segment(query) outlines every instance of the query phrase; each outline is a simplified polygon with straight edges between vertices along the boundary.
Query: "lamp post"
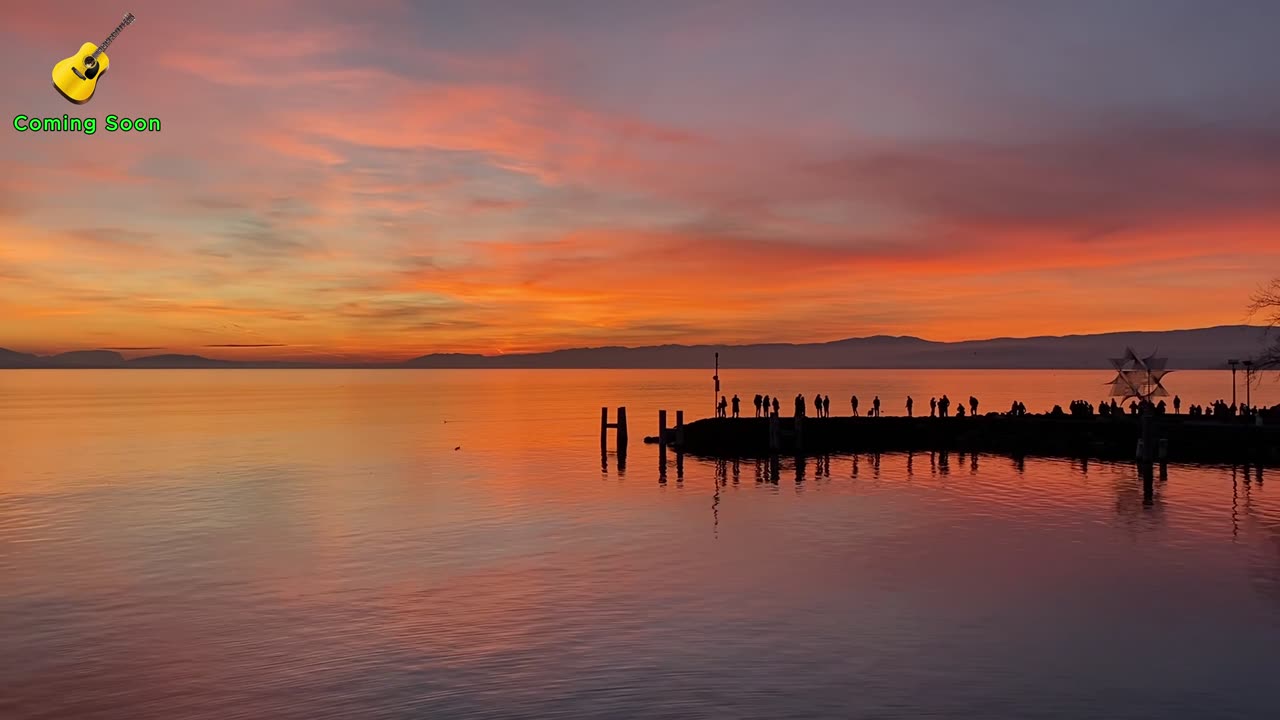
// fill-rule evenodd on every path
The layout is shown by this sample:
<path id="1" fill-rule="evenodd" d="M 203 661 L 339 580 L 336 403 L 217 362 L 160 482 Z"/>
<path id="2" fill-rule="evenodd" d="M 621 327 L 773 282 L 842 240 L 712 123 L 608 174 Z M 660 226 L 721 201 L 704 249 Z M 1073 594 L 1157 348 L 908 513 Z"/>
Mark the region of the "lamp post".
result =
<path id="1" fill-rule="evenodd" d="M 1226 362 L 1230 365 L 1232 372 L 1232 382 L 1233 386 L 1232 393 L 1232 405 L 1236 405 L 1236 371 L 1237 367 L 1241 362 L 1237 359 L 1230 359 Z"/>
<path id="2" fill-rule="evenodd" d="M 1251 376 L 1254 363 L 1251 359 L 1246 359 L 1241 363 L 1244 365 L 1246 374 L 1246 407 L 1251 407 Z"/>

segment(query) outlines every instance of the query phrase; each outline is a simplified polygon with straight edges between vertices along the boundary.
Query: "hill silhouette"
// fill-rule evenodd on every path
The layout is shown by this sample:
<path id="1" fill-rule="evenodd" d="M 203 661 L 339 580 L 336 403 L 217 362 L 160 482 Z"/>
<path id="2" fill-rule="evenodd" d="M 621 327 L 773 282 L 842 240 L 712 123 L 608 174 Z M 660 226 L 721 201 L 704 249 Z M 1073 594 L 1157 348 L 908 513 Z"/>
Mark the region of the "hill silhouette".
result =
<path id="1" fill-rule="evenodd" d="M 425 355 L 401 362 L 375 363 L 313 363 L 289 361 L 239 361 L 208 358 L 196 355 L 165 354 L 126 359 L 117 352 L 104 350 L 76 351 L 46 357 L 0 348 L 0 368 L 326 368 L 343 367 L 400 368 L 708 368 L 715 352 L 719 352 L 721 365 L 726 368 L 978 369 L 1108 369 L 1108 358 L 1119 356 L 1129 345 L 1142 355 L 1154 351 L 1169 359 L 1170 369 L 1214 369 L 1226 367 L 1226 359 L 1259 356 L 1270 339 L 1264 327 L 1240 325 L 1185 330 L 1120 332 L 1099 334 L 939 342 L 908 336 L 876 336 L 810 344 L 692 345 L 576 348 L 537 353 L 494 355 L 447 353 Z"/>

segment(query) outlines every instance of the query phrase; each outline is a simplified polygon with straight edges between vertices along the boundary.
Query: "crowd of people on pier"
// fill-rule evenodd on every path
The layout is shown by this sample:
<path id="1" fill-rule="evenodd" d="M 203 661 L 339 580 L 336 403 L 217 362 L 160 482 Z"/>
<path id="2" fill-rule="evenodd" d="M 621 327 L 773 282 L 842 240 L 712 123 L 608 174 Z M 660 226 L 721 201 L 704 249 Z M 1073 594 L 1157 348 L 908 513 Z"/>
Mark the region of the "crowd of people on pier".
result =
<path id="1" fill-rule="evenodd" d="M 1267 409 L 1247 405 L 1242 403 L 1238 405 L 1234 403 L 1229 404 L 1224 400 L 1220 399 L 1207 406 L 1191 405 L 1188 410 L 1189 415 L 1195 417 L 1209 417 L 1221 420 L 1229 420 L 1235 418 L 1252 419 L 1267 411 Z"/>
<path id="2" fill-rule="evenodd" d="M 808 417 L 810 405 L 816 418 L 831 418 L 831 399 L 829 395 L 815 394 L 811 401 L 802 394 L 796 394 L 794 401 L 794 417 Z M 781 405 L 779 398 L 757 393 L 752 400 L 755 417 L 780 417 Z M 716 406 L 716 417 L 741 417 L 741 398 L 736 394 L 731 398 L 722 395 Z M 952 400 L 945 394 L 940 397 L 930 397 L 930 417 L 949 417 L 951 410 Z M 866 414 L 867 417 L 880 417 L 882 404 L 880 397 L 875 395 Z M 860 402 L 857 395 L 851 395 L 850 400 L 851 416 L 860 417 Z M 979 400 L 971 395 L 968 400 L 968 413 L 974 416 L 978 414 Z M 905 400 L 906 417 L 914 417 L 914 398 L 908 395 Z M 1014 402 L 1009 414 L 1026 414 L 1025 404 Z M 965 404 L 956 407 L 956 416 L 961 417 L 965 415 Z"/>
<path id="3" fill-rule="evenodd" d="M 1066 412 L 1060 405 L 1055 405 L 1048 415 L 1116 417 L 1145 414 L 1165 415 L 1170 405 L 1162 399 L 1154 403 L 1148 400 L 1132 401 L 1125 407 L 1112 398 L 1100 401 L 1096 406 L 1083 399 L 1071 401 Z M 1280 413 L 1280 406 L 1269 409 L 1227 402 L 1220 399 L 1206 406 L 1193 404 L 1188 407 L 1188 416 L 1228 420 L 1235 418 L 1252 419 L 1258 416 Z M 810 406 L 816 418 L 831 418 L 831 399 L 829 395 L 815 394 L 811 400 L 798 393 L 793 400 L 795 417 L 808 417 Z M 781 407 L 779 398 L 757 393 L 752 400 L 755 417 L 780 417 Z M 741 417 L 741 398 L 735 394 L 731 399 L 721 395 L 716 407 L 716 417 Z M 949 417 L 952 413 L 952 401 L 947 394 L 929 399 L 929 417 Z M 966 406 L 963 402 L 955 406 L 955 417 L 975 416 L 979 415 L 979 400 L 971 395 Z M 879 396 L 875 394 L 866 413 L 866 417 L 880 417 L 882 404 Z M 1028 413 L 1025 404 L 1014 400 L 1005 416 L 1024 416 Z M 851 416 L 860 417 L 860 401 L 856 394 L 850 397 Z M 909 394 L 905 400 L 905 417 L 914 417 L 914 399 Z M 1182 400 L 1176 394 L 1171 403 L 1174 414 L 1181 414 Z"/>

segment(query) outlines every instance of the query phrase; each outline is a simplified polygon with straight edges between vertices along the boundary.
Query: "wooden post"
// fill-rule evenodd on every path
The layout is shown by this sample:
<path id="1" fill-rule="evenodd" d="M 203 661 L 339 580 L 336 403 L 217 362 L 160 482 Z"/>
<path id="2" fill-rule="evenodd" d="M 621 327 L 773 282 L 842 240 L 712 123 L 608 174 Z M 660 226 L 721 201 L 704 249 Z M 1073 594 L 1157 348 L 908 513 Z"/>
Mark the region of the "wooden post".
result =
<path id="1" fill-rule="evenodd" d="M 1139 420 L 1140 426 L 1140 433 L 1137 453 L 1139 462 L 1145 465 L 1151 464 L 1155 452 L 1152 434 L 1152 419 L 1148 411 L 1144 409 L 1141 413 Z"/>
<path id="2" fill-rule="evenodd" d="M 675 441 L 675 445 L 678 447 L 683 447 L 684 441 L 684 415 L 683 410 L 676 410 Z"/>
<path id="3" fill-rule="evenodd" d="M 659 444 L 664 450 L 667 443 L 667 434 L 666 430 L 667 426 L 667 417 L 666 410 L 659 410 Z"/>
<path id="4" fill-rule="evenodd" d="M 617 451 L 621 454 L 625 454 L 628 442 L 628 434 L 625 407 L 619 407 L 617 411 L 618 421 L 614 423 L 608 423 L 608 407 L 602 407 L 600 437 L 602 453 L 607 449 L 607 430 L 613 428 L 617 430 L 616 439 Z"/>

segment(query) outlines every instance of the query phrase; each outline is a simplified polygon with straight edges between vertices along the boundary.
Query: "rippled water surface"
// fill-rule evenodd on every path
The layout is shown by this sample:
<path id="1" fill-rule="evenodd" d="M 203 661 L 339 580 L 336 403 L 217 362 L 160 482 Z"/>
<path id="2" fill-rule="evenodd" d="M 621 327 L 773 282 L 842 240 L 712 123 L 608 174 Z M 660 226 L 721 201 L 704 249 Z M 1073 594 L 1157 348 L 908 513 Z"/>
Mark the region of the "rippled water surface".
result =
<path id="1" fill-rule="evenodd" d="M 1280 717 L 1280 489 L 1267 470 L 1172 466 L 1148 498 L 1132 467 L 1105 463 L 929 453 L 789 458 L 771 466 L 669 457 L 663 474 L 657 449 L 638 440 L 655 429 L 658 407 L 705 416 L 711 404 L 710 371 L 0 371 L 0 718 L 445 718 L 483 717 L 798 718 L 1259 718 Z M 728 392 L 830 393 L 838 413 L 851 393 L 881 394 L 896 413 L 900 394 L 980 396 L 986 410 L 1023 398 L 1033 411 L 1078 397 L 1101 399 L 1106 373 L 743 372 L 725 373 Z M 628 405 L 633 439 L 624 469 L 598 446 L 599 407 Z M 1230 395 L 1224 373 L 1181 373 L 1166 383 L 1189 404 Z"/>

